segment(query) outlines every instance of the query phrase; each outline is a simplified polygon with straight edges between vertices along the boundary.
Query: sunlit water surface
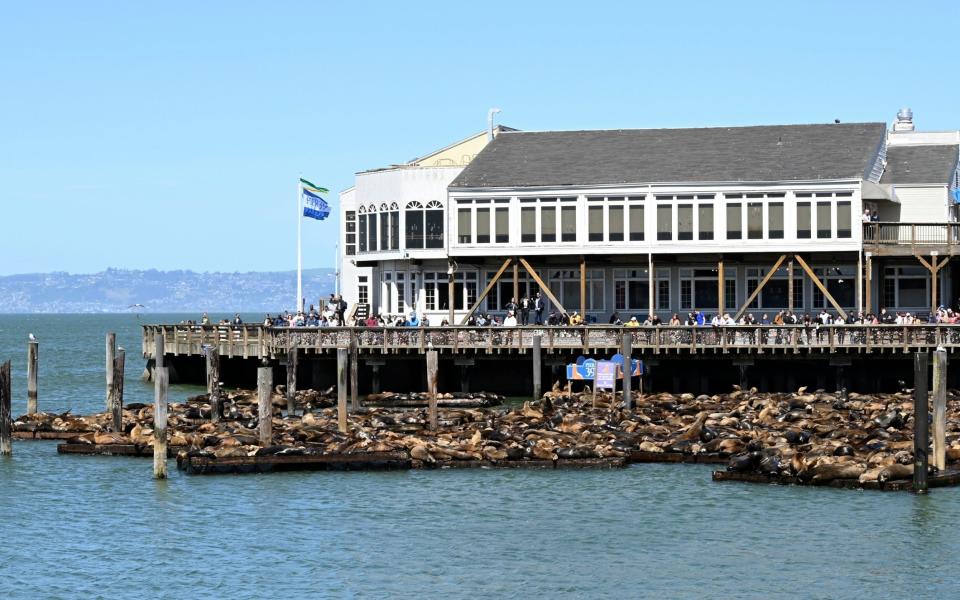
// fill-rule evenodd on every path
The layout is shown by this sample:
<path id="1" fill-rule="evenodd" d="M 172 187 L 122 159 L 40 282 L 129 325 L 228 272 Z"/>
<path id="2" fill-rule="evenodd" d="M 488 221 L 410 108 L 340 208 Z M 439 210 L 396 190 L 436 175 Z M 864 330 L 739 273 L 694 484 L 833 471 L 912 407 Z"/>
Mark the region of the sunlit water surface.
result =
<path id="1" fill-rule="evenodd" d="M 14 457 L 0 460 L 0 598 L 199 598 L 356 597 L 389 598 L 481 597 L 660 598 L 796 597 L 819 598 L 960 598 L 960 580 L 955 565 L 960 552 L 960 489 L 935 489 L 925 498 L 908 494 L 712 483 L 708 465 L 638 465 L 615 471 L 450 470 L 389 473 L 298 473 L 246 476 L 182 476 L 173 466 L 169 481 L 153 481 L 149 459 L 57 456 L 54 442 L 15 442 Z M 25 411 L 26 334 L 33 331 L 41 341 L 41 409 L 89 412 L 103 404 L 103 335 L 113 330 L 129 352 L 127 401 L 151 401 L 152 387 L 137 380 L 142 368 L 138 317 L 130 316 L 0 316 L 0 359 L 14 359 L 14 413 Z M 172 400 L 181 399 L 198 388 L 173 386 Z M 150 320 L 178 321 L 186 316 L 150 316 Z"/>

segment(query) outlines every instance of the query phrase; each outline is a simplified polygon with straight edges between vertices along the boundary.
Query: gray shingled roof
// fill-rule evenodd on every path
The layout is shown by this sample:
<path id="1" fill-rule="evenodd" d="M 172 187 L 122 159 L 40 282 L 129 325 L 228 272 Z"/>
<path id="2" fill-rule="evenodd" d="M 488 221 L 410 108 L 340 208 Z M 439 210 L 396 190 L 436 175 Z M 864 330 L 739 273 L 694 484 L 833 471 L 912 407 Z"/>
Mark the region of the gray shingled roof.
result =
<path id="1" fill-rule="evenodd" d="M 861 178 L 868 174 L 885 139 L 885 125 L 881 123 L 853 123 L 847 124 L 793 125 L 710 128 L 535 132 L 504 132 L 489 143 L 452 183 L 451 188 L 566 186 L 676 182 L 774 181 Z"/>
<path id="2" fill-rule="evenodd" d="M 893 146 L 887 148 L 887 164 L 881 179 L 880 184 L 899 184 L 922 183 L 949 184 L 957 165 L 958 157 L 958 145 L 921 145 L 919 146 Z"/>

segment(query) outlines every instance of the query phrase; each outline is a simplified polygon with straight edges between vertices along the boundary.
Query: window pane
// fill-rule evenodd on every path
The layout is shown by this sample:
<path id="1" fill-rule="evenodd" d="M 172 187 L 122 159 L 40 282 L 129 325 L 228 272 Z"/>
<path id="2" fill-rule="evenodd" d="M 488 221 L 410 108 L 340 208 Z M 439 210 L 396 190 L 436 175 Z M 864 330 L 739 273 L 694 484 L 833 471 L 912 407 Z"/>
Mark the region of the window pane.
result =
<path id="1" fill-rule="evenodd" d="M 624 208 L 621 206 L 610 206 L 608 215 L 609 227 L 609 241 L 624 241 Z"/>
<path id="2" fill-rule="evenodd" d="M 727 229 L 727 239 L 742 239 L 742 208 L 740 202 L 726 205 Z"/>
<path id="3" fill-rule="evenodd" d="M 712 204 L 701 204 L 698 208 L 698 223 L 699 239 L 702 240 L 710 240 L 714 239 L 713 228 L 714 230 L 714 209 Z"/>
<path id="4" fill-rule="evenodd" d="M 490 207 L 484 207 L 482 208 L 477 208 L 477 243 L 490 243 Z"/>
<path id="5" fill-rule="evenodd" d="M 425 210 L 426 248 L 443 248 L 443 220 L 444 210 Z"/>
<path id="6" fill-rule="evenodd" d="M 556 207 L 541 207 L 541 242 L 556 242 Z"/>
<path id="7" fill-rule="evenodd" d="M 672 240 L 672 206 L 668 205 L 657 205 L 657 240 Z"/>
<path id="8" fill-rule="evenodd" d="M 783 239 L 784 235 L 784 206 L 782 202 L 774 202 L 768 204 L 768 234 L 770 239 Z"/>
<path id="9" fill-rule="evenodd" d="M 471 217 L 471 210 L 468 208 L 460 208 L 458 211 L 458 243 L 468 244 L 472 242 Z"/>
<path id="10" fill-rule="evenodd" d="M 380 250 L 389 250 L 389 213 L 382 213 L 380 219 Z"/>
<path id="11" fill-rule="evenodd" d="M 588 241 L 603 241 L 603 206 L 590 206 L 588 209 Z"/>
<path id="12" fill-rule="evenodd" d="M 718 308 L 718 290 L 716 280 L 699 280 L 694 282 L 694 307 L 701 310 Z"/>
<path id="13" fill-rule="evenodd" d="M 537 210 L 533 207 L 521 207 L 521 242 L 524 242 L 528 243 L 536 241 L 535 210 Z"/>
<path id="14" fill-rule="evenodd" d="M 576 242 L 576 206 L 563 206 L 561 209 L 561 227 L 562 241 L 567 242 Z"/>
<path id="15" fill-rule="evenodd" d="M 895 305 L 898 307 L 928 307 L 927 283 L 926 279 L 914 278 L 900 278 L 897 282 L 899 290 L 899 302 Z M 893 301 L 887 304 L 893 307 Z"/>
<path id="16" fill-rule="evenodd" d="M 811 207 L 809 202 L 799 202 L 797 205 L 797 237 L 800 239 L 809 239 L 811 236 Z"/>
<path id="17" fill-rule="evenodd" d="M 649 281 L 628 281 L 628 309 L 647 309 L 649 306 Z"/>
<path id="18" fill-rule="evenodd" d="M 752 202 L 747 204 L 747 213 L 748 239 L 763 239 L 763 204 Z"/>
<path id="19" fill-rule="evenodd" d="M 399 250 L 399 211 L 392 211 L 389 213 L 390 221 L 390 248 L 394 250 Z"/>
<path id="20" fill-rule="evenodd" d="M 851 203 L 848 201 L 839 201 L 837 204 L 837 238 L 851 238 Z"/>
<path id="21" fill-rule="evenodd" d="M 370 251 L 377 251 L 378 247 L 378 240 L 377 236 L 378 230 L 378 217 L 376 213 L 368 215 L 368 247 Z"/>
<path id="22" fill-rule="evenodd" d="M 505 207 L 495 208 L 495 239 L 496 243 L 509 243 L 509 209 Z"/>
<path id="23" fill-rule="evenodd" d="M 629 206 L 630 234 L 630 241 L 640 241 L 644 240 L 644 206 Z"/>
<path id="24" fill-rule="evenodd" d="M 359 216 L 359 251 L 364 253 L 367 249 L 367 217 L 364 213 Z"/>
<path id="25" fill-rule="evenodd" d="M 817 238 L 827 238 L 831 237 L 831 217 L 830 202 L 817 202 Z"/>
<path id="26" fill-rule="evenodd" d="M 424 248 L 423 230 L 424 210 L 406 210 L 405 218 L 406 222 L 406 248 L 419 249 Z M 361 230 L 364 228 L 361 225 Z"/>
<path id="27" fill-rule="evenodd" d="M 678 214 L 678 240 L 693 240 L 693 207 L 689 204 L 682 204 L 677 206 Z"/>

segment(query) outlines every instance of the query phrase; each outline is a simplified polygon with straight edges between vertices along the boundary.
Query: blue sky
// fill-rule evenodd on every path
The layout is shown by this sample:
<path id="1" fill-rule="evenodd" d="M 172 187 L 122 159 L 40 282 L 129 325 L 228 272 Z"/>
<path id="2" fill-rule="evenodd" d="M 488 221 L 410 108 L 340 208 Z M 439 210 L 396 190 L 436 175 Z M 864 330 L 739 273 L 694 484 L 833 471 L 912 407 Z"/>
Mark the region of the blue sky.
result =
<path id="1" fill-rule="evenodd" d="M 6 3 L 0 21 L 0 274 L 53 271 L 92 272 L 108 267 L 234 271 L 294 269 L 297 174 L 337 192 L 350 186 L 356 171 L 407 160 L 484 129 L 488 107 L 501 106 L 501 123 L 527 130 L 665 127 L 851 121 L 890 121 L 900 105 L 912 106 L 919 129 L 960 129 L 957 38 L 960 2 L 648 3 L 327 3 L 270 2 L 105 3 L 46 2 Z M 305 221 L 304 267 L 333 266 L 336 222 Z"/>

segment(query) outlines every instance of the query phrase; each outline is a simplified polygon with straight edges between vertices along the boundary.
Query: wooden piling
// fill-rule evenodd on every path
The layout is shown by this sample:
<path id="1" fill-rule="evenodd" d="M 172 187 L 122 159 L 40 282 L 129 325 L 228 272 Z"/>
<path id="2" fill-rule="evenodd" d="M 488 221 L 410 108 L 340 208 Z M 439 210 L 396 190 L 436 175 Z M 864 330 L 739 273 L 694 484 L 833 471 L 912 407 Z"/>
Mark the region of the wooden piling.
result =
<path id="1" fill-rule="evenodd" d="M 118 433 L 123 433 L 122 415 L 124 386 L 125 350 L 121 347 L 116 349 L 116 354 L 114 358 L 111 390 L 110 397 L 110 411 L 112 415 L 112 422 L 114 431 Z"/>
<path id="2" fill-rule="evenodd" d="M 11 368 L 10 361 L 6 361 L 0 367 L 0 455 L 8 456 L 12 455 L 12 426 L 11 403 Z"/>
<path id="3" fill-rule="evenodd" d="M 272 389 L 272 367 L 258 367 L 258 409 L 259 431 L 259 442 L 262 447 L 266 447 L 272 445 L 272 419 L 273 415 L 271 399 Z"/>
<path id="4" fill-rule="evenodd" d="M 438 354 L 436 350 L 428 350 L 426 356 L 427 381 L 428 393 L 428 406 L 429 426 L 431 431 L 436 431 L 438 427 L 437 402 L 438 366 Z"/>
<path id="5" fill-rule="evenodd" d="M 211 407 L 211 422 L 218 423 L 222 415 L 222 406 L 220 388 L 220 359 L 217 347 L 209 347 L 206 351 L 206 374 L 207 390 L 209 398 L 209 403 Z"/>
<path id="6" fill-rule="evenodd" d="M 622 383 L 623 405 L 626 410 L 632 410 L 632 338 L 632 334 L 627 328 L 622 330 L 622 347 L 621 351 L 623 358 L 623 379 Z"/>
<path id="7" fill-rule="evenodd" d="M 928 435 L 928 404 L 929 382 L 928 374 L 929 354 L 925 352 L 915 352 L 914 357 L 914 457 L 913 490 L 916 494 L 924 494 L 928 492 L 927 477 L 928 455 L 929 440 Z"/>
<path id="8" fill-rule="evenodd" d="M 946 442 L 945 438 L 946 424 L 947 367 L 947 353 L 945 349 L 939 348 L 933 353 L 933 458 L 935 467 L 942 472 L 946 467 Z"/>
<path id="9" fill-rule="evenodd" d="M 542 395 L 542 367 L 541 362 L 542 358 L 541 353 L 541 335 L 537 334 L 533 336 L 532 361 L 533 369 L 532 375 L 533 377 L 533 400 L 536 401 L 540 399 Z"/>
<path id="10" fill-rule="evenodd" d="M 345 348 L 337 348 L 337 369 L 338 421 L 338 430 L 342 433 L 348 432 L 347 413 L 347 372 L 348 350 Z"/>
<path id="11" fill-rule="evenodd" d="M 111 409 L 111 397 L 113 386 L 113 375 L 114 363 L 116 352 L 116 334 L 112 332 L 106 334 L 106 391 L 105 406 L 108 411 Z"/>
<path id="12" fill-rule="evenodd" d="M 156 367 L 154 373 L 155 392 L 154 415 L 153 474 L 156 479 L 167 479 L 167 436 L 166 432 L 167 426 L 167 416 L 168 410 L 167 397 L 169 378 L 168 369 L 164 367 Z"/>
<path id="13" fill-rule="evenodd" d="M 295 344 L 287 348 L 286 385 L 287 415 L 290 417 L 295 415 L 296 408 L 297 375 L 299 356 L 299 352 L 298 348 Z"/>
<path id="14" fill-rule="evenodd" d="M 31 339 L 28 343 L 27 374 L 27 414 L 33 414 L 37 413 L 38 407 L 38 341 Z"/>
<path id="15" fill-rule="evenodd" d="M 156 333 L 154 337 L 154 362 L 155 368 L 165 367 L 164 359 L 165 351 L 165 341 L 163 333 Z"/>
<path id="16" fill-rule="evenodd" d="M 351 349 L 349 362 L 350 392 L 350 409 L 352 413 L 358 411 L 360 407 L 358 391 L 358 377 L 359 361 L 357 348 L 354 344 Z"/>

